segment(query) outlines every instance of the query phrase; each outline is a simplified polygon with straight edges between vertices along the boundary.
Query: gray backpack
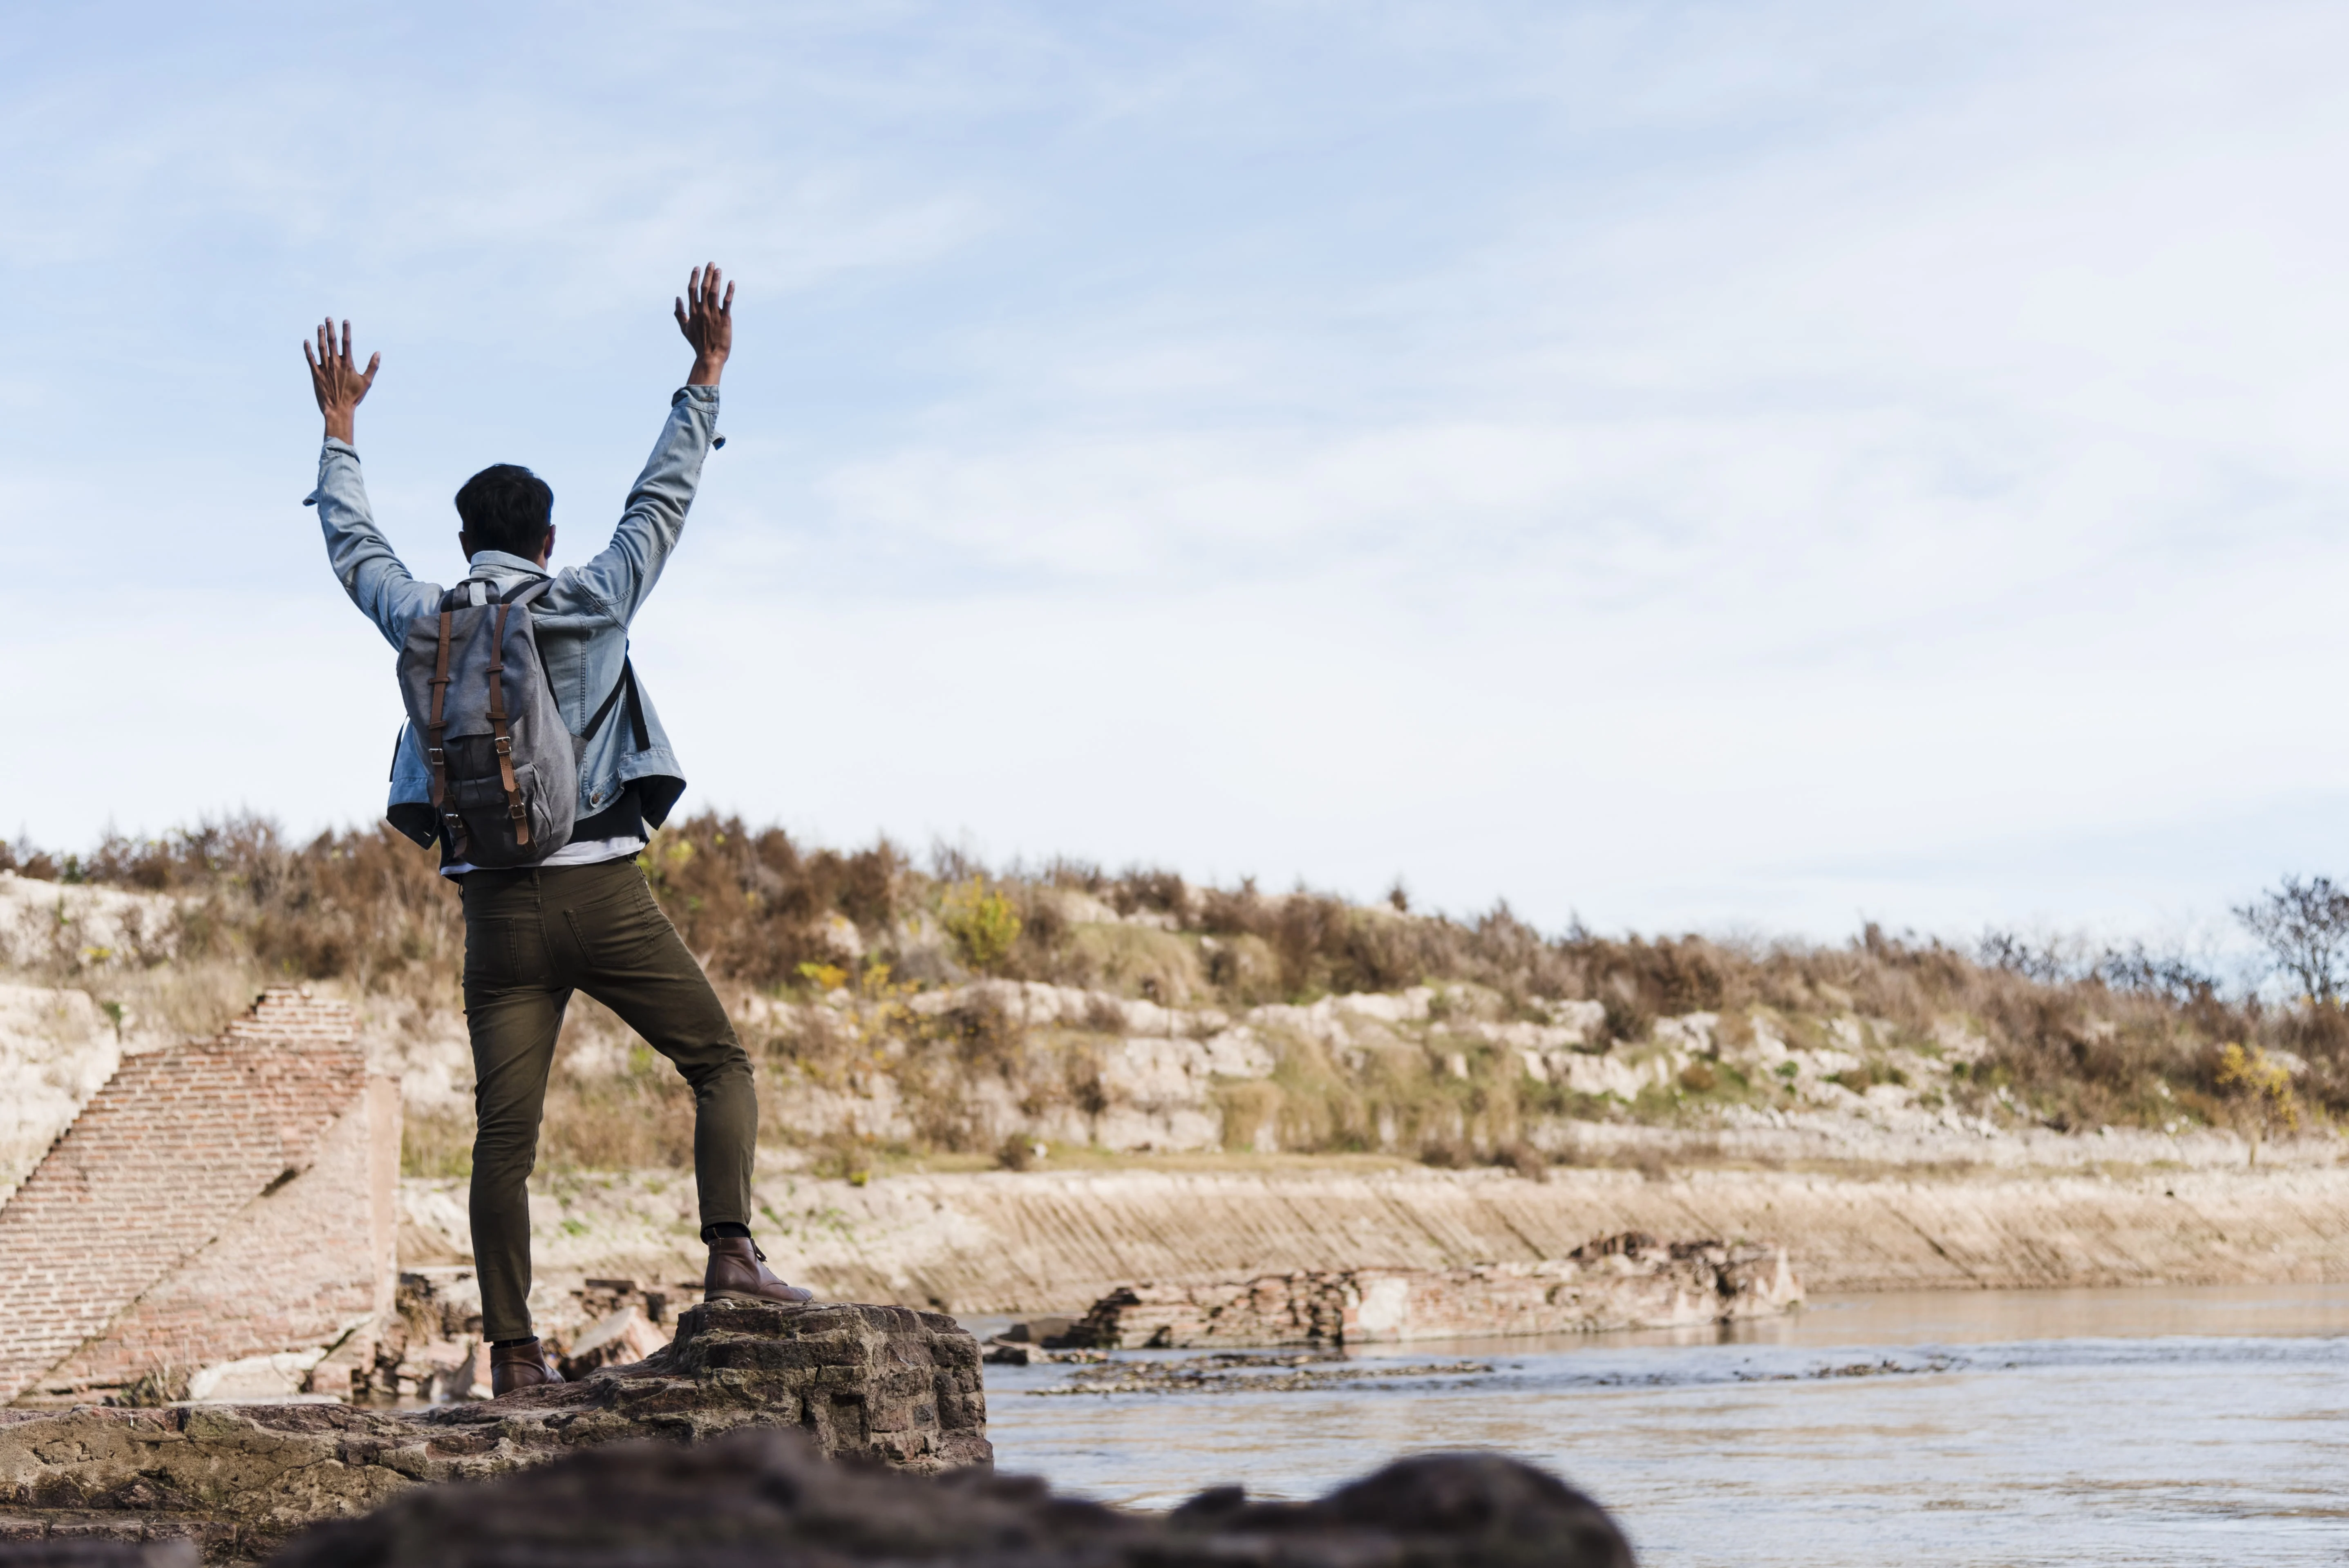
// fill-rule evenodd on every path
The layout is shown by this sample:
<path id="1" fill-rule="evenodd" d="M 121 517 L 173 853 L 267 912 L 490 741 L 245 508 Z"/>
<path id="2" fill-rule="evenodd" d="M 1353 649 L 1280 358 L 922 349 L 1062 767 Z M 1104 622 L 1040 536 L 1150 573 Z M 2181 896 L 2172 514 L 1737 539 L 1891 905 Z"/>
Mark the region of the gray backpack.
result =
<path id="1" fill-rule="evenodd" d="M 551 586 L 546 579 L 529 579 L 500 595 L 493 583 L 477 578 L 460 582 L 442 597 L 437 613 L 412 621 L 398 659 L 398 676 L 409 720 L 423 738 L 433 807 L 440 816 L 451 860 L 490 869 L 537 865 L 569 841 L 574 827 L 584 741 L 568 731 L 540 659 L 530 605 Z"/>

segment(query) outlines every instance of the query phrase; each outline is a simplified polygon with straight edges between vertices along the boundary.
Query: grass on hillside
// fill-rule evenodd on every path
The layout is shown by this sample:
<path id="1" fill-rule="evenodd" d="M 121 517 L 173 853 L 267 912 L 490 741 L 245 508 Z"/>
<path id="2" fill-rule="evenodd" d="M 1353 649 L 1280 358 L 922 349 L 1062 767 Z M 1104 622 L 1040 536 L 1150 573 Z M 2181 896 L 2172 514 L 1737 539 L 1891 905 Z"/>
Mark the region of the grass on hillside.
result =
<path id="1" fill-rule="evenodd" d="M 2349 1108 L 2349 1023 L 2337 1005 L 2269 1006 L 2139 950 L 2071 965 L 1996 933 L 1971 952 L 1869 927 L 1844 945 L 1540 933 L 1501 905 L 1471 919 L 1413 913 L 1399 889 L 1385 906 L 1361 907 L 1323 893 L 1195 886 L 1166 871 L 1109 872 L 1077 862 L 995 872 L 947 851 L 923 869 L 888 841 L 854 851 L 804 848 L 781 830 L 704 814 L 662 830 L 641 860 L 658 900 L 725 993 L 781 995 L 881 985 L 853 1027 L 756 1039 L 760 1053 L 812 1072 L 844 1071 L 890 1036 L 893 1068 L 921 1100 L 923 1075 L 942 1062 L 1019 1064 L 1071 1099 L 1089 1094 L 1084 1040 L 1033 1037 L 968 1008 L 919 1023 L 889 998 L 982 975 L 1081 986 L 1174 1005 L 1226 1009 L 1431 983 L 1466 985 L 1497 1016 L 1545 1017 L 1545 999 L 1598 999 L 1611 1039 L 1634 1046 L 1663 1017 L 1715 1012 L 1731 1041 L 1761 1012 L 1794 1045 L 1821 1044 L 1829 1020 L 1850 1015 L 1883 1022 L 1896 1043 L 1930 1056 L 1951 1021 L 1987 1042 L 1986 1055 L 1952 1083 L 2059 1128 L 2333 1117 Z M 242 976 L 329 980 L 429 1008 L 456 1008 L 462 933 L 459 899 L 426 853 L 382 826 L 326 834 L 297 845 L 249 817 L 143 841 L 111 838 L 87 856 L 53 857 L 0 846 L 0 864 L 25 874 L 171 892 L 183 900 L 174 965 L 208 997 L 239 995 Z M 1487 1045 L 1465 1042 L 1466 1077 L 1400 1066 L 1396 1080 L 1340 1069 L 1306 1044 L 1286 1042 L 1273 1078 L 1227 1086 L 1227 1125 L 1276 1117 L 1284 1150 L 1416 1149 L 1436 1162 L 1505 1156 L 1526 1118 L 1610 1113 L 1513 1072 Z M 559 1074 L 550 1102 L 544 1154 L 551 1163 L 608 1169 L 689 1160 L 690 1108 L 666 1066 L 640 1048 L 625 1071 L 585 1078 Z M 1783 1088 L 1723 1063 L 1698 1063 L 1634 1113 L 1665 1120 L 1713 1103 L 1771 1104 Z M 2229 1045 L 2291 1052 L 2307 1065 L 2282 1101 L 2229 1067 Z M 462 1164 L 470 1127 L 412 1118 L 410 1166 L 450 1172 Z M 978 1152 L 941 1093 L 916 1150 Z M 78 979 L 129 995 L 160 981 L 119 971 Z M 822 1155 L 842 1171 L 870 1166 L 874 1152 L 847 1144 Z M 1846 1086 L 1861 1090 L 1889 1068 L 1870 1060 Z M 61 952 L 54 968 L 79 973 L 78 958 Z"/>

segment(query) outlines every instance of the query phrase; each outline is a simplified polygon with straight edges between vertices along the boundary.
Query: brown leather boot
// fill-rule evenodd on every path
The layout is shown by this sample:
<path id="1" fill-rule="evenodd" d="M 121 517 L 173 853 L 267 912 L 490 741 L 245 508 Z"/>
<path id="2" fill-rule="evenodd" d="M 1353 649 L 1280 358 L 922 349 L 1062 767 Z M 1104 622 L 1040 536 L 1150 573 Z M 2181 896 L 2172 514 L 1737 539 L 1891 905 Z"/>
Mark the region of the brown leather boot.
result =
<path id="1" fill-rule="evenodd" d="M 512 1346 L 492 1346 L 491 1355 L 491 1384 L 493 1397 L 504 1395 L 514 1390 L 564 1381 L 559 1370 L 546 1358 L 540 1340 L 533 1338 L 524 1343 Z"/>
<path id="2" fill-rule="evenodd" d="M 711 1241 L 705 1282 L 705 1302 L 722 1300 L 795 1305 L 812 1300 L 812 1291 L 784 1283 L 765 1266 L 765 1256 L 750 1238 L 721 1237 Z"/>

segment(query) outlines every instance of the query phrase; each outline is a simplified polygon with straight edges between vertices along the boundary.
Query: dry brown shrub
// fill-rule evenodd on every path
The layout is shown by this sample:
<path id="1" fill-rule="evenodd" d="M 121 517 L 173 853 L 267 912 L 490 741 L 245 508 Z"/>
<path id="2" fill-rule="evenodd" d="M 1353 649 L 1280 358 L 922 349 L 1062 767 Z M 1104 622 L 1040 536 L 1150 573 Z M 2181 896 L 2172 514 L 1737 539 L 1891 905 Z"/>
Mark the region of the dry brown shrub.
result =
<path id="1" fill-rule="evenodd" d="M 475 1126 L 473 1115 L 461 1109 L 409 1108 L 403 1113 L 401 1174 L 409 1177 L 463 1177 L 471 1175 Z"/>
<path id="2" fill-rule="evenodd" d="M 1165 1006 L 1185 1006 L 1198 999 L 1209 983 L 1194 946 L 1179 935 L 1150 926 L 1125 924 L 1081 924 L 1071 927 L 1062 940 L 1059 962 L 1050 976 L 1059 983 L 1154 1001 Z"/>
<path id="3" fill-rule="evenodd" d="M 1167 870 L 1135 869 L 1112 876 L 1077 861 L 996 875 L 960 851 L 939 851 L 926 875 L 887 841 L 854 852 L 803 847 L 781 831 L 706 813 L 664 828 L 644 858 L 661 904 L 722 986 L 780 992 L 800 985 L 805 965 L 833 965 L 856 985 L 874 961 L 939 980 L 934 916 L 947 878 L 983 877 L 1015 904 L 1021 926 L 1001 974 L 1234 1007 L 1432 982 L 1468 984 L 1497 997 L 1505 1017 L 1532 998 L 1596 998 L 1607 1006 L 1606 1033 L 1636 1041 L 1661 1016 L 1712 1011 L 1733 1040 L 1758 1007 L 1796 1045 L 1826 1044 L 1825 1021 L 1851 1013 L 1924 1050 L 1953 1022 L 1988 1040 L 1988 1057 L 1960 1078 L 1961 1103 L 2003 1089 L 2051 1126 L 2161 1120 L 2213 1097 L 2211 1051 L 2227 1039 L 2294 1051 L 2310 1064 L 2301 1092 L 2320 1111 L 2349 1109 L 2349 1019 L 2329 1004 L 2270 1009 L 2253 998 L 2228 998 L 2182 965 L 2137 951 L 2073 963 L 2011 937 L 1987 937 L 1978 954 L 1870 926 L 1843 945 L 1724 942 L 1694 935 L 1615 939 L 1576 929 L 1545 935 L 1502 904 L 1470 920 L 1356 906 L 1325 893 L 1196 887 Z M 460 903 L 427 853 L 380 826 L 325 834 L 296 846 L 262 820 L 242 817 L 150 841 L 110 839 L 85 857 L 40 857 L 23 845 L 7 853 L 24 870 L 175 892 L 187 902 L 179 939 L 191 972 L 209 965 L 229 992 L 257 975 L 322 979 L 454 1007 L 462 941 Z M 1299 1057 L 1281 1069 L 1279 1138 L 1322 1147 L 1505 1144 L 1526 1112 L 1567 1113 L 1499 1072 L 1464 1086 L 1388 1073 L 1331 1074 Z M 886 1023 L 892 1069 L 919 1086 L 925 1059 L 988 1057 L 1000 1045 L 986 1026 L 956 1020 L 951 1039 Z M 571 1140 L 580 1160 L 594 1141 L 681 1147 L 661 1105 L 608 1090 L 567 1090 L 565 1116 L 636 1116 L 651 1129 Z M 874 1058 L 877 1040 L 805 1026 L 753 1049 L 830 1075 Z M 1123 913 L 1173 915 L 1183 930 L 1069 924 L 1052 891 L 1080 890 Z M 833 917 L 854 923 L 863 955 L 848 958 Z M 977 1136 L 940 1105 L 939 1137 Z"/>
<path id="4" fill-rule="evenodd" d="M 269 975 L 305 979 L 347 979 L 362 991 L 450 992 L 462 951 L 462 914 L 457 889 L 438 874 L 434 859 L 387 826 L 323 833 L 298 849 L 283 842 L 272 823 L 248 817 L 203 827 L 138 847 L 109 840 L 91 861 L 119 868 L 125 882 L 190 897 L 181 919 L 182 955 L 242 958 Z"/>
<path id="5" fill-rule="evenodd" d="M 775 987 L 798 980 L 802 964 L 834 961 L 841 956 L 823 927 L 834 913 L 854 923 L 868 948 L 884 944 L 903 903 L 906 864 L 901 853 L 885 840 L 863 851 L 803 851 L 780 829 L 747 830 L 739 819 L 704 814 L 662 828 L 641 857 L 655 893 L 688 944 L 712 971 L 756 986 Z"/>
<path id="6" fill-rule="evenodd" d="M 1538 1182 L 1547 1182 L 1550 1175 L 1550 1163 L 1539 1151 L 1525 1142 L 1517 1141 L 1507 1145 L 1497 1152 L 1495 1162 L 1523 1178 Z"/>
<path id="7" fill-rule="evenodd" d="M 647 1051 L 624 1074 L 554 1074 L 549 1084 L 540 1144 L 542 1166 L 550 1169 L 626 1170 L 664 1167 L 680 1170 L 692 1168 L 695 1104 L 691 1090 L 668 1065 Z"/>

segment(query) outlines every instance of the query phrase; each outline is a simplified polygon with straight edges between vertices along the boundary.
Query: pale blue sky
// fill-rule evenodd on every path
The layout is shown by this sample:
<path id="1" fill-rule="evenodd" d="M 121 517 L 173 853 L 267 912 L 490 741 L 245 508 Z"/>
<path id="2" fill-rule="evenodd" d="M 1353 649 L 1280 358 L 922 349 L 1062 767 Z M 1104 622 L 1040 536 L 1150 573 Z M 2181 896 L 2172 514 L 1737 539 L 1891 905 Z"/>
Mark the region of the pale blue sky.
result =
<path id="1" fill-rule="evenodd" d="M 300 829 L 373 818 L 398 715 L 388 652 L 326 574 L 306 491 L 318 435 L 296 345 L 319 313 L 346 314 L 386 365 L 358 433 L 379 515 L 420 575 L 454 575 L 450 492 L 488 461 L 528 462 L 554 484 L 565 560 L 596 546 L 688 362 L 667 310 L 689 264 L 714 255 L 741 284 L 720 454 L 636 646 L 693 778 L 688 798 L 837 843 L 949 837 L 998 859 L 1061 853 L 1377 894 L 1399 872 L 1427 903 L 1468 910 L 1503 895 L 1540 922 L 1842 934 L 1862 917 L 1962 934 L 1990 921 L 2190 934 L 2282 870 L 2349 872 L 2349 737 L 2336 713 L 2347 625 L 2348 225 L 2336 193 L 2349 136 L 2349 13 L 2335 5 L 1433 5 L 0 7 L 0 505 L 12 565 L 0 627 L 13 717 L 0 829 L 60 846 L 250 805 Z"/>

